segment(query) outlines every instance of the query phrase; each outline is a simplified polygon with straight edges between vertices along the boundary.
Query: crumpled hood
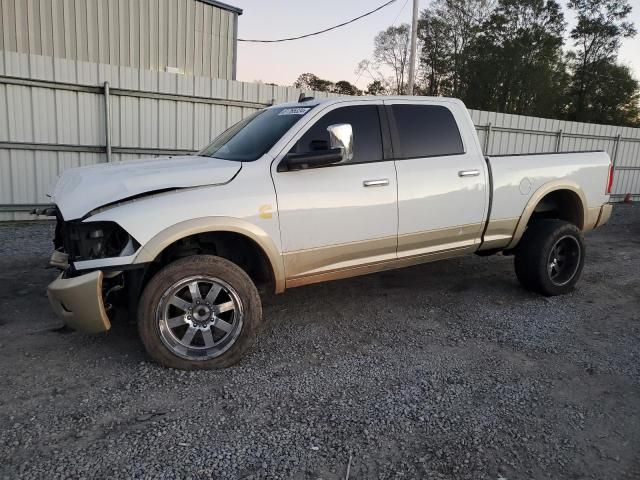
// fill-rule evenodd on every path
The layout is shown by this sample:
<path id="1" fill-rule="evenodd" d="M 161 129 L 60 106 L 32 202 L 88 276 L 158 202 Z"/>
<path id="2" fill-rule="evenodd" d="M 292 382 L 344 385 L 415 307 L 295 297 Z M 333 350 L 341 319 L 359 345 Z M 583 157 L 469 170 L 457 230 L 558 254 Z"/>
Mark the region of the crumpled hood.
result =
<path id="1" fill-rule="evenodd" d="M 108 163 L 91 166 L 68 169 L 61 174 L 52 193 L 53 202 L 57 205 L 65 220 L 76 219 L 99 207 L 142 194 L 168 189 L 184 188 L 228 183 L 242 167 L 241 162 L 195 156 L 178 156 L 172 157 Z"/>

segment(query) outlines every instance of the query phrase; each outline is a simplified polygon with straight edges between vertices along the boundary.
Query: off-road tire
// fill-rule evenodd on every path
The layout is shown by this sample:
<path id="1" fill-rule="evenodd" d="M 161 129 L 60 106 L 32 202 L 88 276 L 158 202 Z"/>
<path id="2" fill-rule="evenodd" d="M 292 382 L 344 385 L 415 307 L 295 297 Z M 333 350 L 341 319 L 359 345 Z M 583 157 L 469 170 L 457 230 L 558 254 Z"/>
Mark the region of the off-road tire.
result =
<path id="1" fill-rule="evenodd" d="M 253 344 L 262 319 L 262 306 L 256 286 L 245 272 L 235 264 L 223 258 L 210 255 L 197 255 L 180 259 L 168 265 L 154 275 L 145 287 L 138 306 L 138 327 L 140 336 L 146 350 L 152 359 L 164 366 L 184 370 L 219 369 L 228 367 L 238 362 Z M 243 310 L 241 330 L 234 343 L 225 351 L 217 357 L 209 359 L 185 359 L 176 354 L 162 341 L 157 315 L 162 296 L 169 287 L 182 279 L 203 275 L 219 278 L 235 289 L 242 304 Z"/>
<path id="2" fill-rule="evenodd" d="M 573 290 L 581 275 L 584 264 L 585 254 L 585 245 L 584 238 L 580 230 L 574 225 L 566 221 L 554 219 L 543 219 L 534 221 L 526 230 L 516 249 L 514 263 L 516 275 L 521 284 L 527 289 L 546 296 L 554 296 L 568 293 Z M 554 247 L 560 241 L 565 241 L 571 245 L 575 244 L 578 251 L 579 258 L 572 257 L 576 265 L 570 269 L 566 275 L 570 276 L 570 271 L 575 268 L 575 271 L 566 282 L 553 281 L 550 271 L 550 256 Z"/>

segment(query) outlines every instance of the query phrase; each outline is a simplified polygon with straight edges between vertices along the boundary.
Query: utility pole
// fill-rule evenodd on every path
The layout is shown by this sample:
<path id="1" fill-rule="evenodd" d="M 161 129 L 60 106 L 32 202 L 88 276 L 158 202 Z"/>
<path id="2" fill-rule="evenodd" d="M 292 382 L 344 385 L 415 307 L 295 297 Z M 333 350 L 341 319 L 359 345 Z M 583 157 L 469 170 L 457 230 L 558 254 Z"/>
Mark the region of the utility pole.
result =
<path id="1" fill-rule="evenodd" d="M 411 32 L 410 54 L 409 75 L 407 90 L 406 95 L 413 95 L 415 72 L 416 57 L 417 35 L 418 13 L 418 6 L 419 0 L 413 0 L 413 12 Z"/>

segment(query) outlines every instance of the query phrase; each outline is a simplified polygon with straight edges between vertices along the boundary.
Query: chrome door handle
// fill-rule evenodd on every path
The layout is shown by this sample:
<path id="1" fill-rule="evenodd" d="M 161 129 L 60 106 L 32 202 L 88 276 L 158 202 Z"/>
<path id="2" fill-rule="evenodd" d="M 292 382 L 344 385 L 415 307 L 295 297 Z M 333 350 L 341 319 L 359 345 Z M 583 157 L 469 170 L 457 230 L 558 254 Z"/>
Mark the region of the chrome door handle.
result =
<path id="1" fill-rule="evenodd" d="M 367 180 L 363 181 L 363 186 L 365 187 L 384 186 L 388 186 L 389 184 L 389 180 L 387 179 L 379 179 L 375 180 Z"/>
<path id="2" fill-rule="evenodd" d="M 458 176 L 460 177 L 464 177 L 479 176 L 480 172 L 479 170 L 462 170 L 458 172 Z"/>

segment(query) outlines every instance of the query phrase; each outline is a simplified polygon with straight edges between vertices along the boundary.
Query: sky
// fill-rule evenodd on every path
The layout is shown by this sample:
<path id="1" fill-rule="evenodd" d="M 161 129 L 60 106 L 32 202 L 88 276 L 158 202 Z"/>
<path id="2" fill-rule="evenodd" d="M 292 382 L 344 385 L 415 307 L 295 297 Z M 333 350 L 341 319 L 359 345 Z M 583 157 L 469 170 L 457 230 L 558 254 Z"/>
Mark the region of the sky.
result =
<path id="1" fill-rule="evenodd" d="M 365 75 L 359 76 L 355 73 L 358 62 L 372 56 L 374 35 L 392 24 L 410 23 L 411 18 L 412 0 L 397 0 L 386 8 L 345 27 L 313 37 L 290 42 L 262 44 L 239 42 L 238 49 L 237 79 L 250 82 L 260 81 L 282 85 L 291 85 L 301 73 L 310 72 L 332 81 L 347 80 L 363 89 L 372 80 Z M 239 18 L 238 38 L 272 39 L 299 35 L 322 29 L 353 18 L 382 4 L 386 0 L 362 0 L 358 1 L 338 0 L 255 0 L 230 0 L 226 2 L 245 10 Z M 632 68 L 636 78 L 640 80 L 640 33 L 635 38 L 625 40 L 619 54 L 619 60 Z M 634 9 L 631 18 L 640 31 L 640 0 L 629 0 Z M 573 26 L 574 20 L 565 8 L 565 16 L 568 23 L 567 32 Z M 419 9 L 425 8 L 430 4 L 430 0 L 420 0 Z M 564 6 L 567 0 L 558 0 Z"/>

